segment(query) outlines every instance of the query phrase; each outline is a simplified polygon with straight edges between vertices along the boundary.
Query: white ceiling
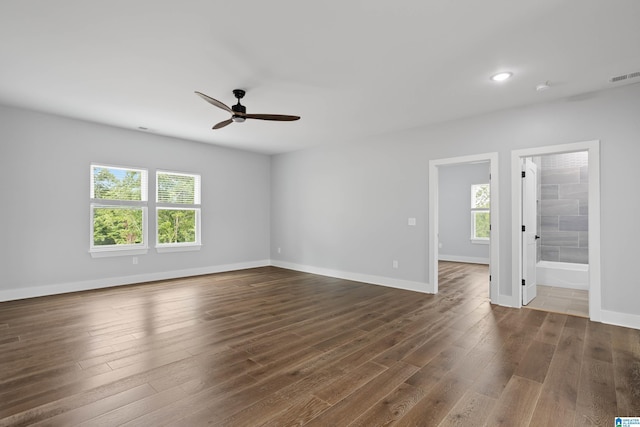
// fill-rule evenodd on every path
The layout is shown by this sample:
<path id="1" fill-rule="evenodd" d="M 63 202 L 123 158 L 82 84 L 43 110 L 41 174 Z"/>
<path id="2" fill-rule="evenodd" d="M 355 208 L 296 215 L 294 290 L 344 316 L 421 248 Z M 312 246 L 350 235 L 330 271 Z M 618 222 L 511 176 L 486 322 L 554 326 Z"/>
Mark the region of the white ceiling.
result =
<path id="1" fill-rule="evenodd" d="M 640 71 L 640 0 L 422 0 L 356 0 L 346 1 L 254 0 L 232 1 L 210 0 L 153 1 L 149 0 L 1 0 L 0 5 L 0 103 L 134 129 L 145 127 L 154 133 L 266 153 L 279 153 L 439 122 L 527 104 L 558 99 L 630 83 L 609 83 L 609 77 Z M 193 93 L 198 90 L 231 106 L 234 87 L 248 90 L 243 102 L 248 112 L 301 115 L 301 121 L 280 123 L 251 120 L 214 131 L 210 126 L 229 117 L 227 113 L 203 101 Z M 503 69 L 514 72 L 514 78 L 499 84 L 490 81 L 488 76 Z M 551 88 L 540 93 L 535 90 L 536 85 L 549 80 Z"/>

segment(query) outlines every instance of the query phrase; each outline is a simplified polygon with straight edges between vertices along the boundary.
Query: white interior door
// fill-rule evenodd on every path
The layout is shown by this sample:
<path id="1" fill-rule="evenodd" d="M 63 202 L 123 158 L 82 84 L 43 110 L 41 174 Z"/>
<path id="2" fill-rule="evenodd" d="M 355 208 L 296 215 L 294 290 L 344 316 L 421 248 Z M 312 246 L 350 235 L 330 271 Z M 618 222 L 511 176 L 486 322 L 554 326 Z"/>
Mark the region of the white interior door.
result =
<path id="1" fill-rule="evenodd" d="M 536 243 L 538 238 L 537 231 L 537 167 L 530 158 L 526 158 L 524 162 L 524 176 L 522 182 L 522 199 L 523 203 L 522 210 L 522 222 L 524 229 L 522 243 L 523 262 L 522 273 L 523 286 L 522 299 L 522 304 L 526 305 L 536 297 L 537 286 L 536 273 L 537 247 Z"/>

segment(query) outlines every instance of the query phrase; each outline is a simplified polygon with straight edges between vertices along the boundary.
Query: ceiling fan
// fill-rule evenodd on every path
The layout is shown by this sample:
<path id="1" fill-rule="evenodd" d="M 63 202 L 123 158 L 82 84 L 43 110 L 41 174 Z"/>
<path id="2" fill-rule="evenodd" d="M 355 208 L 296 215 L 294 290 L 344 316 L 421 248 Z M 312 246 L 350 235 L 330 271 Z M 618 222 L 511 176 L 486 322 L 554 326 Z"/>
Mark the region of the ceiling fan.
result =
<path id="1" fill-rule="evenodd" d="M 246 106 L 241 105 L 240 101 L 244 96 L 246 92 L 241 89 L 233 89 L 234 96 L 237 98 L 237 103 L 231 107 L 217 100 L 197 91 L 195 93 L 209 103 L 231 113 L 232 117 L 213 126 L 213 130 L 222 128 L 234 122 L 243 122 L 247 119 L 255 119 L 277 121 L 294 121 L 300 119 L 300 116 L 268 114 L 250 114 L 246 113 Z"/>

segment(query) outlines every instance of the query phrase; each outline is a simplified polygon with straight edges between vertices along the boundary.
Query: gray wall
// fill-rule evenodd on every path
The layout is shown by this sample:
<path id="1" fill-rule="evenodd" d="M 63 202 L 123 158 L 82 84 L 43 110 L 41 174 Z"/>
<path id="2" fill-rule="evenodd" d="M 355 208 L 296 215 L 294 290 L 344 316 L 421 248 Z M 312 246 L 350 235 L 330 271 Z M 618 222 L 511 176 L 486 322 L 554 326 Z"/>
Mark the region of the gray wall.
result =
<path id="1" fill-rule="evenodd" d="M 206 144 L 191 142 L 0 106 L 0 193 L 2 197 L 0 220 L 3 228 L 0 249 L 0 292 L 14 290 L 22 296 L 25 288 L 84 282 L 117 283 L 119 277 L 144 279 L 162 272 L 183 272 L 206 271 L 215 266 L 268 260 L 270 185 L 270 160 L 268 156 L 211 146 Z M 150 210 L 153 205 L 154 169 L 162 169 L 200 173 L 202 180 L 202 248 L 199 252 L 166 253 L 158 254 L 153 247 L 133 265 L 131 256 L 94 259 L 89 255 L 89 166 L 91 162 L 148 168 L 150 180 Z M 155 224 L 150 220 L 150 236 L 154 231 Z"/>
<path id="2" fill-rule="evenodd" d="M 640 85 L 635 84 L 556 102 L 539 104 L 356 141 L 343 141 L 338 134 L 331 145 L 271 157 L 215 147 L 13 109 L 0 106 L 0 220 L 3 242 L 0 246 L 0 291 L 68 282 L 150 274 L 167 271 L 184 271 L 268 259 L 367 275 L 425 283 L 428 275 L 428 160 L 491 152 L 499 152 L 500 216 L 500 295 L 511 297 L 511 150 L 597 139 L 601 140 L 602 308 L 609 311 L 640 316 L 640 286 L 635 279 L 640 225 L 636 220 L 640 199 L 627 196 L 629 170 L 633 170 L 640 154 Z M 133 266 L 130 257 L 93 259 L 88 255 L 88 168 L 91 161 L 200 172 L 203 180 L 203 249 L 199 252 L 157 254 L 152 250 Z M 416 227 L 407 226 L 409 216 L 417 219 Z M 392 269 L 392 259 L 399 260 L 399 269 Z M 67 191 L 56 192 L 62 184 Z"/>
<path id="3" fill-rule="evenodd" d="M 272 220 L 271 253 L 272 259 L 322 268 L 422 282 L 428 281 L 428 234 L 427 230 L 428 160 L 498 151 L 501 195 L 500 212 L 500 295 L 508 298 L 512 295 L 511 270 L 511 150 L 599 139 L 601 143 L 601 194 L 602 308 L 616 312 L 639 315 L 640 286 L 636 279 L 636 242 L 640 237 L 640 225 L 635 219 L 640 203 L 639 198 L 630 198 L 620 189 L 628 186 L 628 171 L 633 170 L 640 154 L 640 85 L 635 84 L 555 102 L 523 107 L 417 129 L 370 138 L 366 141 L 342 141 L 338 135 L 330 146 L 274 156 L 272 163 Z M 417 227 L 407 227 L 407 217 L 417 217 Z M 399 259 L 399 269 L 392 269 L 392 259 Z"/>
<path id="4" fill-rule="evenodd" d="M 540 255 L 541 260 L 588 264 L 588 153 L 583 151 L 578 153 L 567 153 L 541 156 L 539 165 L 540 181 L 539 207 L 540 221 L 539 233 Z"/>
<path id="5" fill-rule="evenodd" d="M 479 262 L 489 263 L 490 249 L 488 244 L 471 243 L 471 185 L 489 183 L 489 162 L 483 163 L 448 165 L 438 167 L 439 185 L 439 241 L 441 246 L 439 252 L 439 259 L 466 262 Z"/>

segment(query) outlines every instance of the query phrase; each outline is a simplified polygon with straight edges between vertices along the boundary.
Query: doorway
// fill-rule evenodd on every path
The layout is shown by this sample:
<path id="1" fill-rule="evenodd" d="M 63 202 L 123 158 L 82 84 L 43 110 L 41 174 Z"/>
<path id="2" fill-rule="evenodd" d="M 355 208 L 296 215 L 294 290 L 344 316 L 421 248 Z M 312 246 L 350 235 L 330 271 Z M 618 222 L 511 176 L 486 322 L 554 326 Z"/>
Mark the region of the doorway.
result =
<path id="1" fill-rule="evenodd" d="M 523 226 L 527 229 L 523 233 L 523 296 L 522 304 L 535 309 L 588 317 L 588 233 L 588 218 L 589 202 L 588 198 L 589 162 L 587 151 L 574 152 L 528 157 L 523 160 Z"/>
<path id="2" fill-rule="evenodd" d="M 490 224 L 489 267 L 489 298 L 492 303 L 499 303 L 498 299 L 499 293 L 499 202 L 498 157 L 497 153 L 482 154 L 435 160 L 429 162 L 429 273 L 429 293 L 438 293 L 438 278 L 440 251 L 439 246 L 440 241 L 439 237 L 440 223 L 439 213 L 440 197 L 439 191 L 440 173 L 440 168 L 453 165 L 474 164 L 482 162 L 489 162 L 490 181 L 489 181 L 491 200 L 489 211 Z"/>
<path id="3" fill-rule="evenodd" d="M 588 313 L 592 320 L 599 322 L 601 315 L 600 274 L 600 225 L 599 206 L 600 202 L 599 169 L 599 140 L 577 143 L 512 151 L 512 223 L 514 227 L 512 237 L 512 266 L 514 305 L 520 307 L 524 305 L 540 305 L 535 298 L 543 290 L 541 297 L 549 301 L 548 305 L 553 306 L 552 299 L 554 294 L 568 296 L 588 290 Z M 541 164 L 565 161 L 572 160 L 573 167 L 564 169 L 557 167 L 549 169 L 546 180 L 541 180 Z M 588 158 L 588 179 L 581 177 L 580 159 Z M 549 285 L 553 274 L 563 289 L 539 286 Z M 530 173 L 536 177 L 537 183 L 527 181 L 526 176 Z M 554 304 L 559 308 L 563 304 Z M 552 311 L 560 311 L 547 307 Z M 543 230 L 547 232 L 546 239 Z"/>

